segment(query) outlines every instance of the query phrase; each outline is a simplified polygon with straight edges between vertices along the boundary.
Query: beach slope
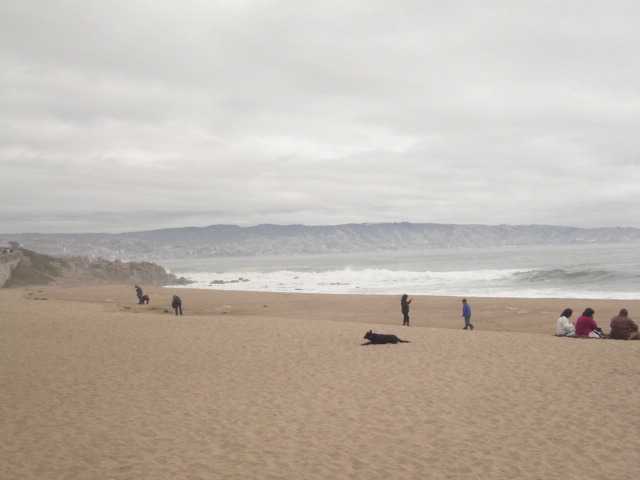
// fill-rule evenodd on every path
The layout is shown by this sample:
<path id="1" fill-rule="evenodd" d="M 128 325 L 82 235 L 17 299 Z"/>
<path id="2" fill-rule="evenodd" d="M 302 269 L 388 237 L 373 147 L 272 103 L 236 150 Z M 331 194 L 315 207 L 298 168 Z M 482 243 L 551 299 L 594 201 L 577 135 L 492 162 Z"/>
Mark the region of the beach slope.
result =
<path id="1" fill-rule="evenodd" d="M 605 331 L 609 318 L 624 306 L 633 314 L 639 310 L 638 302 L 555 300 L 471 299 L 476 330 L 463 332 L 459 298 L 420 297 L 413 300 L 410 327 L 400 327 L 399 297 L 278 294 L 149 288 L 151 305 L 136 305 L 133 286 L 24 288 L 0 291 L 1 390 L 0 478 L 12 479 L 329 479 L 639 479 L 640 459 L 635 455 L 640 428 L 637 381 L 640 371 L 640 342 L 554 338 L 556 316 L 565 307 L 593 306 Z M 362 346 L 364 332 L 370 329 L 412 341 L 406 344 Z M 186 314 L 175 317 L 169 306 L 172 293 L 182 296 Z"/>

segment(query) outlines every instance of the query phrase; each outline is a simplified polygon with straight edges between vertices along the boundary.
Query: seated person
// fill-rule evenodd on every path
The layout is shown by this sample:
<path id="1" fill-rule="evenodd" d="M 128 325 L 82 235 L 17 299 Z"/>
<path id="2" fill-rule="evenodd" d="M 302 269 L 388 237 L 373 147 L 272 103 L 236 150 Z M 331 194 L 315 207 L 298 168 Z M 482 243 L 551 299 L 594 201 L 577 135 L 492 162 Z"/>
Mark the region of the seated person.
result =
<path id="1" fill-rule="evenodd" d="M 618 315 L 612 318 L 610 323 L 611 329 L 610 338 L 628 340 L 640 340 L 640 333 L 637 325 L 633 320 L 628 317 L 628 311 L 625 309 L 621 309 Z"/>
<path id="2" fill-rule="evenodd" d="M 562 313 L 557 322 L 557 329 L 556 336 L 570 336 L 575 335 L 575 329 L 573 324 L 569 320 L 573 313 L 571 309 L 567 308 Z"/>
<path id="3" fill-rule="evenodd" d="M 600 331 L 593 317 L 595 311 L 591 308 L 587 308 L 583 313 L 577 320 L 575 326 L 575 334 L 578 336 L 585 336 L 593 338 L 601 338 L 601 335 L 597 332 Z"/>

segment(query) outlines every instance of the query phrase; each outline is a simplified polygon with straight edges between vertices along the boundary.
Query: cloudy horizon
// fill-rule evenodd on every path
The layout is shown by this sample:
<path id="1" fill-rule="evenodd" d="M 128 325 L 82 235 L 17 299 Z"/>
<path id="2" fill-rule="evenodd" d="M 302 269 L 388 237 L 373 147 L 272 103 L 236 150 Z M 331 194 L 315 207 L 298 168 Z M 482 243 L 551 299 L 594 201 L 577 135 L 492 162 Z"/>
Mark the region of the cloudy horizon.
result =
<path id="1" fill-rule="evenodd" d="M 394 222 L 463 224 L 537 224 L 582 227 L 640 227 L 640 56 L 640 6 L 637 2 L 523 1 L 319 1 L 231 0 L 206 2 L 130 1 L 0 1 L 0 201 L 0 233 L 112 233 L 188 226 L 282 224 L 327 225 Z"/>

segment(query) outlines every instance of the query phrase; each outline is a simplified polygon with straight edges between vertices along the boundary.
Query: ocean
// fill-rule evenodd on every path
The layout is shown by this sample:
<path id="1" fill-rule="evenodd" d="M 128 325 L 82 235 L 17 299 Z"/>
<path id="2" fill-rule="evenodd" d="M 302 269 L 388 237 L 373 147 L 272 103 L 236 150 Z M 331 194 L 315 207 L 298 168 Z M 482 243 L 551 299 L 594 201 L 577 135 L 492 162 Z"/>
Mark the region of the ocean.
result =
<path id="1" fill-rule="evenodd" d="M 381 295 L 390 294 L 485 297 L 626 299 L 640 299 L 640 244 L 607 244 L 603 245 L 576 245 L 407 251 L 388 251 L 341 254 L 241 256 L 189 259 L 165 259 L 157 262 L 169 271 L 193 281 L 189 288 L 254 291 Z"/>

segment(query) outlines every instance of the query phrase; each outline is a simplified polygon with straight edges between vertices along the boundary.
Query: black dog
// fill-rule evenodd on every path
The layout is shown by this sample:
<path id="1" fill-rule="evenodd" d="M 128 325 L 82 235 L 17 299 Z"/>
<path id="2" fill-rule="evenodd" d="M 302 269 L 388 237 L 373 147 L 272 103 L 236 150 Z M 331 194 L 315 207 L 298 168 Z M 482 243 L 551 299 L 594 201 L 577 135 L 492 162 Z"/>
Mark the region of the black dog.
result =
<path id="1" fill-rule="evenodd" d="M 361 345 L 380 344 L 385 344 L 390 343 L 394 344 L 401 343 L 411 343 L 408 341 L 402 340 L 395 335 L 387 334 L 378 334 L 374 333 L 370 329 L 363 338 L 370 341 Z"/>

